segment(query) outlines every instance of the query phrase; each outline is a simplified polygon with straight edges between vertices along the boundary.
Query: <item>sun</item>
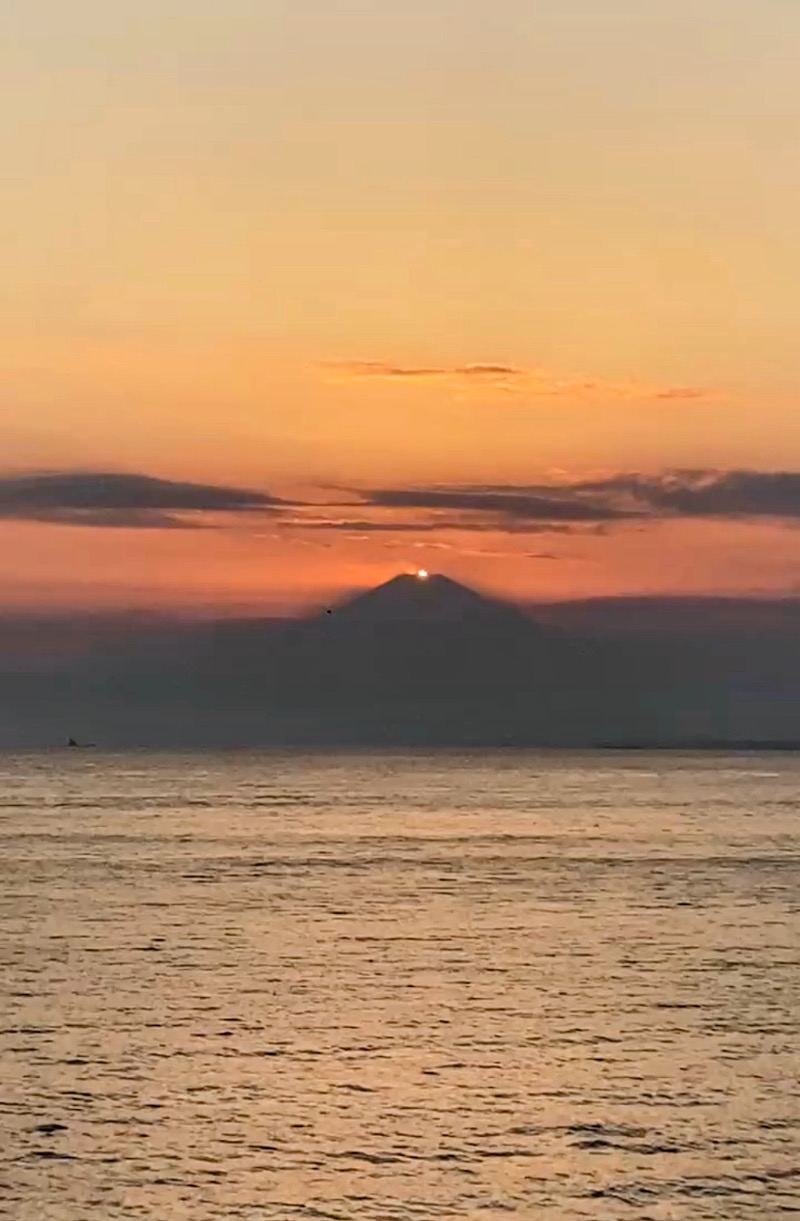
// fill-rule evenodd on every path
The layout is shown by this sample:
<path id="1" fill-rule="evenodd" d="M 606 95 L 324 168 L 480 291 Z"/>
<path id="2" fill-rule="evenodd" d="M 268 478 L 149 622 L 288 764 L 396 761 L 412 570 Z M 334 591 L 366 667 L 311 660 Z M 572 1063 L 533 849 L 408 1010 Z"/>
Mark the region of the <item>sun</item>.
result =
<path id="1" fill-rule="evenodd" d="M 429 575 L 428 571 L 424 569 L 418 569 L 416 573 L 417 580 L 424 581 L 428 579 Z"/>

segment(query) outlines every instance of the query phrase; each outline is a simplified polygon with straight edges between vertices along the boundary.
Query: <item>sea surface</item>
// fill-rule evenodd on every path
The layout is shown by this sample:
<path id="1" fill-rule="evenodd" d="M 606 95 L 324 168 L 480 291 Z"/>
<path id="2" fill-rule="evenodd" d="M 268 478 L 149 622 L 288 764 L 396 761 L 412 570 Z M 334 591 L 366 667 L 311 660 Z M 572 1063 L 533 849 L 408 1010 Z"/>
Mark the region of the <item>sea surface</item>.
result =
<path id="1" fill-rule="evenodd" d="M 0 756 L 0 1216 L 18 1221 L 199 1221 L 313 1218 L 414 1221 L 430 1218 L 681 1221 L 800 1219 L 800 759 L 789 755 L 555 754 L 537 753 L 125 755 L 62 751 L 24 757 Z"/>

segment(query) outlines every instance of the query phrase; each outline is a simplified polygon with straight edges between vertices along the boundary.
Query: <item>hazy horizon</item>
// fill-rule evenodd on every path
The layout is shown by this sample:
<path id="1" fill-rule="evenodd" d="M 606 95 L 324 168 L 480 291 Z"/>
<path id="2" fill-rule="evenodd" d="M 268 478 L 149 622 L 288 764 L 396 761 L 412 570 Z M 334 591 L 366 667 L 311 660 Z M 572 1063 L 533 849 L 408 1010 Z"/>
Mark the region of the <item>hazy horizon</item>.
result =
<path id="1" fill-rule="evenodd" d="M 119 614 L 5 618 L 0 613 L 0 671 L 5 697 L 0 713 L 0 745 L 47 745 L 75 737 L 113 747 L 305 745 L 411 747 L 466 745 L 589 746 L 607 741 L 800 740 L 795 694 L 800 684 L 800 599 L 618 599 L 533 606 L 510 603 L 432 573 L 424 576 L 404 575 L 308 614 L 288 618 Z"/>

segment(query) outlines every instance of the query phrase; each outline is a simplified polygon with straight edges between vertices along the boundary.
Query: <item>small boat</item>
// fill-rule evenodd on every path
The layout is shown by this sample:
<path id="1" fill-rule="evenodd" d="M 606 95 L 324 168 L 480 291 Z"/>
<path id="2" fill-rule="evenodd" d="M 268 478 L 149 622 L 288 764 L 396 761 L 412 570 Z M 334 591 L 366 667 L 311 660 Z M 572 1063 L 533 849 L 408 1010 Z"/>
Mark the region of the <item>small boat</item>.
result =
<path id="1" fill-rule="evenodd" d="M 94 747 L 94 743 L 82 743 L 78 741 L 73 737 L 69 737 L 67 741 L 67 748 L 72 749 L 90 749 Z"/>

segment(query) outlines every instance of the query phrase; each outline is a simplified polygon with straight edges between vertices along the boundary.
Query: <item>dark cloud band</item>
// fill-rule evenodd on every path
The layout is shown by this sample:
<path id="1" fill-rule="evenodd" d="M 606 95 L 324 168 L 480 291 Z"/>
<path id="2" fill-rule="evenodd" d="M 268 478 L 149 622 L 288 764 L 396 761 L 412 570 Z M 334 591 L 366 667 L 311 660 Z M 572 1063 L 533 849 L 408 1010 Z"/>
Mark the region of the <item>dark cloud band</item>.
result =
<path id="1" fill-rule="evenodd" d="M 277 511 L 284 502 L 267 493 L 225 486 L 163 479 L 141 474 L 61 471 L 32 474 L 0 476 L 0 519 L 25 520 L 59 524 L 124 528 L 190 528 L 203 524 L 199 517 L 210 514 Z"/>
<path id="2" fill-rule="evenodd" d="M 449 510 L 496 521 L 499 530 L 524 523 L 608 524 L 666 519 L 770 519 L 787 522 L 800 521 L 800 472 L 784 471 L 771 472 L 702 470 L 669 472 L 661 474 L 621 474 L 602 479 L 560 485 L 431 487 L 427 488 L 373 489 L 363 495 L 366 503 L 378 509 Z"/>
<path id="3" fill-rule="evenodd" d="M 215 515 L 270 513 L 286 528 L 372 533 L 430 533 L 439 530 L 492 531 L 515 533 L 594 531 L 609 526 L 680 519 L 773 520 L 789 524 L 800 520 L 800 471 L 686 470 L 661 473 L 623 473 L 599 479 L 560 484 L 440 486 L 373 489 L 356 493 L 347 507 L 356 514 L 333 518 L 329 510 L 344 507 L 340 501 L 311 505 L 283 500 L 266 492 L 222 485 L 169 480 L 141 474 L 66 471 L 0 476 L 0 519 L 111 528 L 192 529 L 212 524 Z M 415 513 L 432 515 L 418 522 L 408 517 Z M 400 514 L 396 521 L 382 515 Z M 306 515 L 313 506 L 318 514 Z"/>
<path id="4" fill-rule="evenodd" d="M 594 499 L 571 494 L 563 495 L 557 490 L 531 492 L 512 489 L 505 491 L 465 488 L 461 489 L 418 489 L 376 490 L 368 493 L 368 502 L 376 507 L 393 508 L 439 509 L 497 515 L 502 518 L 517 520 L 557 522 L 592 523 L 618 520 L 636 515 L 623 508 L 602 503 Z"/>

